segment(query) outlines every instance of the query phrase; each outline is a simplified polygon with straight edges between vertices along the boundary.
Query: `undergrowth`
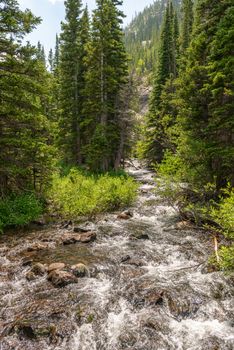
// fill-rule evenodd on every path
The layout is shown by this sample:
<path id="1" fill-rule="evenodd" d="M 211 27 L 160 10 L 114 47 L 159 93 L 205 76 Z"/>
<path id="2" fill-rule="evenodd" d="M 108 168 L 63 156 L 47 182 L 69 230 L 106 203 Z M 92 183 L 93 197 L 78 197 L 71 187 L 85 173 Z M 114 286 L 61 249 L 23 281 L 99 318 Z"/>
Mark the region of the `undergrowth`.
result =
<path id="1" fill-rule="evenodd" d="M 72 167 L 64 177 L 60 174 L 55 175 L 52 182 L 52 186 L 49 192 L 49 196 L 52 201 L 53 205 L 52 209 L 59 213 L 63 217 L 71 219 L 75 219 L 81 216 L 91 216 L 103 212 L 111 211 L 119 208 L 128 206 L 133 202 L 136 197 L 137 184 L 132 178 L 123 173 L 115 174 L 115 173 L 95 175 L 84 173 L 80 170 Z"/>
<path id="2" fill-rule="evenodd" d="M 4 228 L 15 226 L 24 226 L 28 224 L 32 221 L 37 219 L 41 215 L 43 211 L 43 206 L 41 202 L 35 195 L 30 193 L 31 194 L 25 194 L 10 196 L 6 198 L 0 200 L 0 232 L 3 232 Z"/>

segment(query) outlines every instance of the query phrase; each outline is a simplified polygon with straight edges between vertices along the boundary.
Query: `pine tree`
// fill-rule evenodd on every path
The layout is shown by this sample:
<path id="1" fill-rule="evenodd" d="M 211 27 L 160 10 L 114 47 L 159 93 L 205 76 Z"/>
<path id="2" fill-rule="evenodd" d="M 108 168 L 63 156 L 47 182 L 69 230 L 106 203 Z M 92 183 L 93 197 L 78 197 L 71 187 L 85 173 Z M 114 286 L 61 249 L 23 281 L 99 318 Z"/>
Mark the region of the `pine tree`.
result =
<path id="1" fill-rule="evenodd" d="M 1 103 L 0 120 L 0 181 L 1 195 L 5 195 L 11 191 L 20 191 L 33 189 L 40 190 L 50 169 L 51 157 L 49 142 L 49 134 L 48 121 L 44 113 L 45 111 L 45 83 L 44 67 L 42 62 L 38 57 L 38 50 L 28 44 L 24 45 L 22 43 L 25 35 L 31 32 L 36 25 L 40 23 L 40 18 L 34 16 L 29 10 L 21 11 L 18 6 L 17 1 L 11 0 L 5 0 L 0 3 L 1 17 L 0 48 L 0 99 Z"/>
<path id="2" fill-rule="evenodd" d="M 53 51 L 54 50 L 50 49 L 48 57 L 49 66 L 50 68 L 50 72 L 53 72 L 54 70 L 54 58 Z"/>
<path id="3" fill-rule="evenodd" d="M 170 91 L 173 91 L 172 82 L 176 78 L 177 72 L 178 39 L 179 33 L 177 16 L 173 7 L 172 2 L 168 2 L 164 18 L 164 21 L 161 33 L 161 40 L 158 65 L 155 79 L 154 81 L 150 104 L 150 110 L 147 117 L 146 142 L 146 148 L 145 152 L 148 159 L 153 162 L 159 162 L 163 159 L 163 155 L 168 143 L 166 136 L 166 129 L 169 125 L 167 120 L 166 126 L 165 124 L 164 115 L 168 119 L 169 111 L 167 112 L 162 106 L 163 99 L 162 96 L 165 86 L 171 86 Z"/>
<path id="4" fill-rule="evenodd" d="M 79 108 L 79 67 L 80 63 L 79 58 L 80 26 L 81 4 L 81 0 L 65 0 L 66 16 L 66 22 L 62 23 L 62 32 L 60 38 L 60 51 L 59 70 L 60 78 L 59 76 L 60 86 L 60 105 L 61 113 L 59 125 L 60 126 L 59 145 L 62 155 L 63 160 L 67 163 L 74 164 L 80 164 L 81 162 L 80 118 L 81 112 Z M 57 60 L 57 52 L 54 59 Z"/>
<path id="5" fill-rule="evenodd" d="M 188 47 L 190 42 L 193 24 L 193 0 L 183 0 L 182 3 L 182 15 L 183 15 L 182 19 L 181 38 L 181 51 L 184 52 Z"/>
<path id="6" fill-rule="evenodd" d="M 59 37 L 57 33 L 56 36 L 56 41 L 54 55 L 54 71 L 56 75 L 58 72 L 59 61 L 60 55 L 60 50 Z"/>
<path id="7" fill-rule="evenodd" d="M 86 88 L 85 93 L 88 98 L 84 108 L 85 119 L 90 133 L 90 143 L 85 147 L 84 152 L 86 161 L 92 169 L 105 171 L 116 166 L 116 159 L 119 148 L 121 131 L 119 109 L 121 91 L 127 80 L 127 61 L 125 49 L 123 42 L 122 21 L 123 13 L 116 7 L 122 4 L 123 1 L 97 0 L 97 8 L 94 12 L 92 27 L 92 35 L 89 47 L 88 71 L 86 75 Z"/>
<path id="8" fill-rule="evenodd" d="M 234 184 L 233 171 L 234 152 L 233 137 L 234 132 L 233 113 L 234 104 L 233 89 L 233 56 L 234 44 L 233 29 L 234 7 L 231 0 L 220 1 L 216 0 L 199 0 L 197 6 L 194 30 L 186 64 L 186 71 L 180 74 L 180 84 L 179 97 L 181 101 L 179 122 L 182 126 L 179 148 L 181 155 L 189 170 L 190 178 L 201 183 L 215 182 L 218 190 L 226 185 L 228 181 Z"/>

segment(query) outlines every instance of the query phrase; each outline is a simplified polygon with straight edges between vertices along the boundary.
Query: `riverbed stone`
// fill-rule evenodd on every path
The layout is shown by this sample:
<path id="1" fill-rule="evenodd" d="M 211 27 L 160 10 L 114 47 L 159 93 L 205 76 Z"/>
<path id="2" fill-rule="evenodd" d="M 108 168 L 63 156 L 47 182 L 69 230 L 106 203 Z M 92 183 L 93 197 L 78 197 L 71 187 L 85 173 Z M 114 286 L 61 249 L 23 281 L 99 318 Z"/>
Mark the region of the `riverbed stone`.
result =
<path id="1" fill-rule="evenodd" d="M 26 277 L 26 279 L 30 282 L 31 282 L 37 279 L 37 277 L 32 271 L 28 271 L 30 272 L 27 272 Z"/>
<path id="2" fill-rule="evenodd" d="M 49 265 L 48 269 L 48 273 L 53 272 L 51 271 L 61 270 L 65 268 L 65 264 L 63 263 L 53 263 Z"/>
<path id="3" fill-rule="evenodd" d="M 89 276 L 89 272 L 88 268 L 85 264 L 81 263 L 71 266 L 72 272 L 75 276 L 80 277 L 84 277 Z"/>
<path id="4" fill-rule="evenodd" d="M 127 210 L 128 211 L 125 211 L 121 213 L 117 216 L 118 219 L 123 220 L 128 220 L 132 218 L 133 217 L 133 213 L 131 211 Z"/>
<path id="5" fill-rule="evenodd" d="M 131 234 L 130 238 L 140 240 L 149 240 L 149 235 L 147 233 L 141 232 L 136 232 Z"/>
<path id="6" fill-rule="evenodd" d="M 48 248 L 48 244 L 36 243 L 34 243 L 34 244 L 28 247 L 27 250 L 29 252 L 40 251 Z"/>
<path id="7" fill-rule="evenodd" d="M 47 267 L 44 265 L 40 263 L 37 263 L 33 265 L 31 271 L 32 272 L 37 276 L 43 276 L 47 271 Z"/>
<path id="8" fill-rule="evenodd" d="M 65 245 L 73 244 L 78 243 L 88 243 L 93 242 L 96 238 L 96 232 L 90 231 L 86 232 L 85 232 L 77 234 L 65 234 L 62 238 L 62 243 Z"/>
<path id="9" fill-rule="evenodd" d="M 78 280 L 73 274 L 66 271 L 60 270 L 53 270 L 48 276 L 48 281 L 49 281 L 56 287 L 63 287 L 69 284 L 73 284 L 78 282 Z"/>

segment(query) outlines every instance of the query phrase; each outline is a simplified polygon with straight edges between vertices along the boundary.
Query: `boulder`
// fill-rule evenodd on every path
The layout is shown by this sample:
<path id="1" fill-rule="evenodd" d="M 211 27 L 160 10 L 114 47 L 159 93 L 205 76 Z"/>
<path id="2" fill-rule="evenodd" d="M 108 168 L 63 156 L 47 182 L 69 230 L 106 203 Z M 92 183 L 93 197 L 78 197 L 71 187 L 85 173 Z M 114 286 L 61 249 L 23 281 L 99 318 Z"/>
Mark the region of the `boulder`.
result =
<path id="1" fill-rule="evenodd" d="M 138 267 L 144 266 L 144 262 L 142 260 L 138 259 L 135 259 L 133 258 L 129 260 L 128 259 L 127 264 Z"/>
<path id="2" fill-rule="evenodd" d="M 51 271 L 56 271 L 61 270 L 65 268 L 65 264 L 63 263 L 53 263 L 49 265 L 48 269 L 48 273 L 53 272 Z"/>
<path id="3" fill-rule="evenodd" d="M 94 241 L 96 238 L 96 233 L 92 231 L 90 231 L 85 233 L 84 233 L 80 235 L 80 240 L 78 240 L 82 243 L 88 243 Z"/>
<path id="4" fill-rule="evenodd" d="M 31 271 L 29 271 L 28 273 L 27 271 L 26 278 L 29 282 L 33 281 L 37 279 L 37 276 Z"/>
<path id="5" fill-rule="evenodd" d="M 89 232 L 86 232 L 78 234 L 67 234 L 62 237 L 62 243 L 65 245 L 73 244 L 78 243 L 88 243 L 93 242 L 96 238 L 96 232 L 91 231 L 87 231 Z"/>
<path id="6" fill-rule="evenodd" d="M 149 240 L 149 237 L 147 233 L 142 233 L 136 232 L 138 233 L 134 233 L 130 236 L 132 239 L 145 240 Z"/>
<path id="7" fill-rule="evenodd" d="M 123 256 L 120 260 L 120 263 L 124 263 L 130 260 L 131 259 L 130 255 L 125 255 L 127 256 Z"/>
<path id="8" fill-rule="evenodd" d="M 128 211 L 125 211 L 121 213 L 116 217 L 119 219 L 124 220 L 128 220 L 132 218 L 133 217 L 133 213 L 131 211 L 127 210 Z"/>
<path id="9" fill-rule="evenodd" d="M 48 281 L 49 281 L 56 287 L 63 287 L 69 284 L 73 284 L 78 282 L 78 280 L 73 274 L 66 271 L 60 270 L 53 270 L 48 276 Z"/>
<path id="10" fill-rule="evenodd" d="M 31 271 L 33 273 L 37 276 L 43 276 L 47 271 L 47 267 L 44 265 L 40 263 L 37 263 L 33 265 Z"/>
<path id="11" fill-rule="evenodd" d="M 43 250 L 48 248 L 48 245 L 47 244 L 35 243 L 34 244 L 28 247 L 27 250 L 29 252 L 31 252 Z"/>
<path id="12" fill-rule="evenodd" d="M 80 277 L 84 277 L 89 276 L 89 271 L 87 267 L 87 266 L 82 263 L 81 263 L 71 266 L 72 271 L 75 276 Z"/>

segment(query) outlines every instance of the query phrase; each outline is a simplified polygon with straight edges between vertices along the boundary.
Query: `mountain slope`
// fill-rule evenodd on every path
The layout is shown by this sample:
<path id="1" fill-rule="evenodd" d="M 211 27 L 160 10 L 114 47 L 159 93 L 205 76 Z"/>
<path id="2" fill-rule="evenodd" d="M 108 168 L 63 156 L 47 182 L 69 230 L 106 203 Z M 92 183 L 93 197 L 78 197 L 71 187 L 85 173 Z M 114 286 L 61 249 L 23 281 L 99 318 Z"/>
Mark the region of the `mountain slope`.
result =
<path id="1" fill-rule="evenodd" d="M 159 47 L 160 30 L 166 5 L 169 0 L 156 0 L 152 5 L 148 6 L 134 18 L 130 24 L 126 27 L 125 32 L 125 42 L 128 53 L 130 57 L 130 68 L 136 71 L 140 75 L 148 72 L 152 70 L 155 66 L 157 59 L 158 45 Z M 173 0 L 174 7 L 179 14 L 179 9 L 181 0 Z"/>

